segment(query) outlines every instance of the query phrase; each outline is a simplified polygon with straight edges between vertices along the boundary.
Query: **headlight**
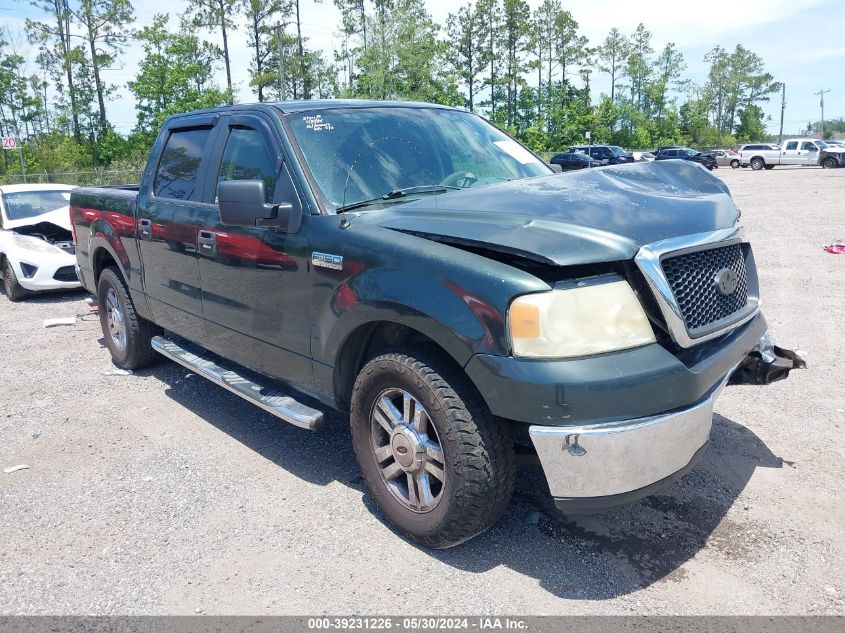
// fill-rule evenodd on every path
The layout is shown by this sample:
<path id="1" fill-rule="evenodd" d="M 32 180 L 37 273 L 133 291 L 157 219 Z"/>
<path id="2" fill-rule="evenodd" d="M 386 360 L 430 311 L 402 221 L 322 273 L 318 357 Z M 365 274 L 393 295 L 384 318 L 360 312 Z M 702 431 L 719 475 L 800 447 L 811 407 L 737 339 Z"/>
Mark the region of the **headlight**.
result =
<path id="1" fill-rule="evenodd" d="M 60 249 L 52 245 L 41 239 L 35 237 L 13 233 L 13 240 L 17 246 L 26 250 L 44 253 L 60 253 L 65 252 Z"/>
<path id="2" fill-rule="evenodd" d="M 519 296 L 510 305 L 508 322 L 514 356 L 536 358 L 561 358 L 596 354 L 635 347 L 655 342 L 654 334 L 647 317 L 629 284 L 621 280 Z"/>

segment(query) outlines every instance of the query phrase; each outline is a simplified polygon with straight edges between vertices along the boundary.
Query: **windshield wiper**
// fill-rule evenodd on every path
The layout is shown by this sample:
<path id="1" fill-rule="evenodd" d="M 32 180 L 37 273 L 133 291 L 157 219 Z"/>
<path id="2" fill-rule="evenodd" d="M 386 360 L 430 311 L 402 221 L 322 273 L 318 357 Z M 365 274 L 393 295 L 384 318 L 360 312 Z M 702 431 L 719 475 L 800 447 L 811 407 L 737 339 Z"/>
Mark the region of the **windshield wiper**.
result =
<path id="1" fill-rule="evenodd" d="M 377 198 L 364 200 L 339 207 L 335 211 L 339 213 L 366 206 L 373 204 L 395 201 L 410 196 L 429 193 L 434 194 L 439 193 L 443 193 L 449 190 L 460 190 L 460 187 L 449 185 L 422 185 L 392 190 Z"/>

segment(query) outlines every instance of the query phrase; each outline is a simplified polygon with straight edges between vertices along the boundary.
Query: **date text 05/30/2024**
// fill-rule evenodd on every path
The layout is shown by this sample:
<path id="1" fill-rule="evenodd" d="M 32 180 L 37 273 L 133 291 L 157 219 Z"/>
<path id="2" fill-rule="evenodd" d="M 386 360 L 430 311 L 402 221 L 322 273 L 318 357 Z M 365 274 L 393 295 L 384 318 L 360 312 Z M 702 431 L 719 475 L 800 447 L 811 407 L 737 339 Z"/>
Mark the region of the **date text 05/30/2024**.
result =
<path id="1" fill-rule="evenodd" d="M 500 617 L 481 617 L 334 617 L 308 618 L 308 630 L 471 630 L 525 630 L 529 627 L 524 620 L 518 618 Z"/>

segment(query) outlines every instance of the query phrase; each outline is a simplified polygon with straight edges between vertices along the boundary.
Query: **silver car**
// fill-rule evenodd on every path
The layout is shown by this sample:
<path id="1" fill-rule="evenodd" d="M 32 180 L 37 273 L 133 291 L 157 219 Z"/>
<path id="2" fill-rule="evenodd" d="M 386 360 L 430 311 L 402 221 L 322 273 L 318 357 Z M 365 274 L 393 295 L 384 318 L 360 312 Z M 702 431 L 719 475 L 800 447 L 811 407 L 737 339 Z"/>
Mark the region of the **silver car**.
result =
<path id="1" fill-rule="evenodd" d="M 718 149 L 707 152 L 711 154 L 715 157 L 718 166 L 729 166 L 735 169 L 740 167 L 740 155 L 729 149 Z"/>

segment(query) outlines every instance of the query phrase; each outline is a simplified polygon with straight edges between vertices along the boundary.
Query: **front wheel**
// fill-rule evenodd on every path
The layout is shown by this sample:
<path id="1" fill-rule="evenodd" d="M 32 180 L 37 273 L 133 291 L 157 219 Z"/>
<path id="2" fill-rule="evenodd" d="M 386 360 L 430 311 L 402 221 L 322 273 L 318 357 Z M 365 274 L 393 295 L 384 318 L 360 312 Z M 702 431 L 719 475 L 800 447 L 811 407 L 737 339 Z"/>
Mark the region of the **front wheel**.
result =
<path id="1" fill-rule="evenodd" d="M 827 169 L 831 169 L 836 168 L 838 164 L 835 158 L 831 157 L 826 157 L 822 162 L 822 167 Z"/>
<path id="2" fill-rule="evenodd" d="M 5 293 L 9 301 L 16 302 L 26 296 L 27 292 L 19 283 L 10 261 L 6 258 L 3 262 L 3 267 L 2 271 Z"/>
<path id="3" fill-rule="evenodd" d="M 139 369 L 150 365 L 158 359 L 158 354 L 151 348 L 151 340 L 159 331 L 158 327 L 138 316 L 127 287 L 118 269 L 114 267 L 105 269 L 100 275 L 97 294 L 100 320 L 105 342 L 111 354 L 113 362 L 117 367 L 129 370 Z"/>
<path id="4" fill-rule="evenodd" d="M 470 539 L 493 525 L 507 506 L 512 493 L 514 474 L 514 447 L 508 433 L 473 392 L 465 377 L 434 356 L 421 351 L 412 355 L 389 353 L 369 361 L 359 374 L 353 390 L 350 417 L 353 446 L 365 481 L 377 504 L 390 521 L 422 544 L 435 548 L 449 548 Z"/>
<path id="5" fill-rule="evenodd" d="M 751 160 L 750 164 L 752 169 L 756 171 L 763 170 L 766 166 L 764 159 L 758 157 Z"/>
<path id="6" fill-rule="evenodd" d="M 740 162 L 737 160 L 735 159 L 731 161 L 730 165 L 732 169 L 736 169 L 740 167 Z"/>

